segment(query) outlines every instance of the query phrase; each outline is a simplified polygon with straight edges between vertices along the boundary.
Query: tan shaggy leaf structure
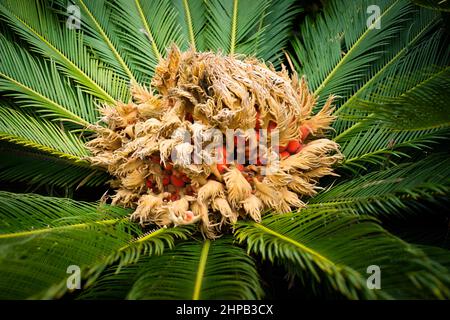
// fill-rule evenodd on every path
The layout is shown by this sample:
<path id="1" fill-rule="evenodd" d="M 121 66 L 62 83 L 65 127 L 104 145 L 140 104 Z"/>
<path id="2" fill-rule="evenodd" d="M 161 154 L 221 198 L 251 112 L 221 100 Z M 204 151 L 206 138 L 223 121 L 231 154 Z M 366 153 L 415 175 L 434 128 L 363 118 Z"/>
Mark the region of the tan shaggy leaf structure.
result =
<path id="1" fill-rule="evenodd" d="M 286 69 L 276 71 L 258 60 L 191 50 L 184 52 L 172 46 L 166 59 L 159 62 L 150 89 L 134 83 L 131 89 L 132 100 L 126 103 L 117 101 L 115 105 L 104 105 L 100 110 L 103 116 L 100 123 L 92 126 L 97 135 L 87 145 L 92 154 L 89 158 L 92 164 L 106 168 L 114 178 L 110 184 L 116 190 L 111 203 L 136 209 L 131 217 L 143 225 L 152 224 L 163 226 L 198 223 L 204 235 L 211 238 L 217 236 L 227 224 L 232 224 L 241 218 L 249 218 L 258 222 L 263 214 L 271 210 L 280 213 L 305 207 L 305 197 L 313 196 L 317 191 L 318 178 L 333 174 L 332 166 L 343 159 L 338 144 L 323 137 L 334 119 L 331 96 L 319 112 L 312 114 L 318 98 L 308 91 L 306 80 L 294 74 L 290 77 Z M 257 144 L 265 142 L 257 156 L 250 161 L 249 151 L 255 138 Z M 229 159 L 229 154 L 246 153 L 245 162 L 239 164 L 236 158 Z M 235 138 L 243 143 L 230 147 Z M 235 129 L 231 139 L 227 132 Z M 200 139 L 200 145 L 196 149 L 196 139 Z M 210 132 L 220 132 L 219 136 Z"/>

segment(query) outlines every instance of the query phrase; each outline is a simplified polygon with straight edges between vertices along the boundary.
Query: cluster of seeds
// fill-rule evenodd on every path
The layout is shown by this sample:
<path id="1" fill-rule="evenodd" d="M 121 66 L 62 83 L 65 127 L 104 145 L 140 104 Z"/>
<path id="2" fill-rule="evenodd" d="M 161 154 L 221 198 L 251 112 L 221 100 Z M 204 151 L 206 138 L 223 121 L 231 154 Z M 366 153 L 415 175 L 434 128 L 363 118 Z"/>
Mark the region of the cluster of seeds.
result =
<path id="1" fill-rule="evenodd" d="M 92 164 L 106 168 L 114 178 L 109 184 L 117 191 L 112 197 L 112 203 L 136 209 L 131 217 L 143 224 L 156 224 L 160 226 L 188 224 L 198 222 L 206 237 L 215 237 L 224 225 L 235 223 L 239 217 L 249 217 L 259 222 L 262 214 L 269 210 L 282 213 L 306 206 L 301 198 L 313 196 L 319 189 L 317 185 L 319 177 L 333 174 L 332 166 L 342 159 L 338 144 L 323 137 L 333 120 L 331 96 L 319 112 L 312 114 L 317 98 L 309 92 L 306 82 L 295 74 L 290 77 L 284 68 L 279 72 L 254 59 L 243 59 L 211 53 L 200 53 L 193 50 L 182 52 L 174 46 L 156 68 L 151 89 L 135 84 L 131 87 L 132 101 L 103 106 L 101 123 L 91 127 L 97 134 L 87 145 L 93 155 L 89 159 Z M 257 155 L 252 158 L 253 147 L 252 138 L 258 146 Z M 240 161 L 234 154 L 244 154 L 244 161 Z M 195 147 L 196 141 L 201 141 L 199 149 Z M 230 142 L 229 130 L 234 132 Z"/>

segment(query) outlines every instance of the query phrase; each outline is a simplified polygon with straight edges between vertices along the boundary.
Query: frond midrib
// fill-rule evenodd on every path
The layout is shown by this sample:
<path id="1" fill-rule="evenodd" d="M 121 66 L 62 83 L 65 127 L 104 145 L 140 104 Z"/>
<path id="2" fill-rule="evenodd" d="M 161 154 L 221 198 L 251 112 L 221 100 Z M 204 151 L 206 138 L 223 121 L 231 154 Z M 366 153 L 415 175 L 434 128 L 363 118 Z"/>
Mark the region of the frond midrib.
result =
<path id="1" fill-rule="evenodd" d="M 318 88 L 314 91 L 314 95 L 318 95 L 320 92 L 336 73 L 339 69 L 342 64 L 346 62 L 348 58 L 351 54 L 359 45 L 365 38 L 369 33 L 372 29 L 368 28 L 366 30 L 358 39 L 352 46 L 345 55 L 336 65 L 333 69 L 322 82 Z M 400 0 L 397 0 L 391 4 L 381 15 L 374 20 L 372 24 L 374 25 L 384 17 L 399 1 Z"/>
<path id="2" fill-rule="evenodd" d="M 208 255 L 211 243 L 210 240 L 206 239 L 207 240 L 204 240 L 202 249 L 199 261 L 196 278 L 195 282 L 193 295 L 192 299 L 195 300 L 199 300 L 200 298 L 200 294 L 203 282 L 205 269 L 208 257 Z"/>
<path id="3" fill-rule="evenodd" d="M 428 30 L 429 26 L 430 27 L 437 22 L 434 19 L 428 24 L 403 48 L 382 68 L 369 80 L 354 93 L 334 114 L 337 115 L 349 105 L 352 101 L 358 97 L 361 92 L 362 92 L 375 81 L 378 77 L 382 75 L 384 71 L 398 59 L 399 59 L 406 50 L 416 41 L 421 37 L 424 32 Z M 337 141 L 347 134 L 355 129 L 362 122 L 360 122 L 348 128 L 338 135 L 332 139 L 335 141 Z M 370 117 L 371 115 L 366 116 Z"/>
<path id="4" fill-rule="evenodd" d="M 145 241 L 149 240 L 162 233 L 166 230 L 165 228 L 161 228 L 143 237 L 140 237 L 136 239 L 134 239 L 127 244 L 118 249 L 119 252 L 121 252 L 127 249 L 133 245 L 137 243 L 145 242 Z"/>
<path id="5" fill-rule="evenodd" d="M 7 239 L 14 238 L 18 237 L 31 236 L 39 234 L 52 232 L 64 230 L 80 229 L 95 225 L 107 225 L 114 224 L 118 222 L 124 218 L 117 218 L 115 219 L 111 219 L 99 221 L 90 222 L 86 223 L 81 223 L 70 225 L 56 227 L 36 229 L 28 231 L 23 231 L 10 233 L 0 234 L 0 239 Z"/>
<path id="6" fill-rule="evenodd" d="M 306 252 L 319 260 L 335 267 L 340 268 L 335 263 L 330 260 L 319 253 L 308 247 L 293 239 L 289 237 L 279 233 L 263 225 L 258 223 L 254 223 L 253 225 L 257 228 L 258 228 L 265 232 L 282 240 L 283 241 L 291 244 L 298 248 L 302 251 Z"/>
<path id="7" fill-rule="evenodd" d="M 189 5 L 187 0 L 183 0 L 183 7 L 185 11 L 186 22 L 188 27 L 188 31 L 190 39 L 190 42 L 194 50 L 196 50 L 196 45 L 194 33 L 193 28 L 193 24 L 191 15 Z"/>
<path id="8" fill-rule="evenodd" d="M 86 5 L 83 0 L 79 0 L 79 1 L 90 18 L 93 22 L 103 38 L 124 70 L 130 78 L 132 81 L 136 82 L 136 79 L 131 71 L 129 67 L 122 58 L 113 44 L 104 30 L 95 17 Z"/>
<path id="9" fill-rule="evenodd" d="M 135 3 L 139 13 L 142 22 L 146 31 L 147 35 L 149 38 L 151 42 L 152 48 L 157 58 L 157 60 L 160 60 L 162 56 L 161 55 L 157 46 L 154 38 L 143 11 L 139 0 L 135 0 Z"/>
<path id="10" fill-rule="evenodd" d="M 236 41 L 237 25 L 237 18 L 238 4 L 238 0 L 233 0 L 233 12 L 231 29 L 230 44 L 230 55 L 233 55 L 235 50 Z"/>
<path id="11" fill-rule="evenodd" d="M 0 131 L 0 140 L 3 140 L 35 149 L 39 151 L 42 151 L 51 155 L 70 160 L 76 163 L 84 164 L 88 164 L 87 161 L 78 156 L 62 152 L 53 148 L 37 143 L 36 142 L 19 136 L 6 133 Z"/>
<path id="12" fill-rule="evenodd" d="M 86 80 L 95 88 L 110 102 L 114 102 L 116 100 L 108 93 L 90 77 L 74 63 L 67 57 L 57 48 L 50 43 L 45 37 L 40 34 L 18 16 L 11 12 L 10 13 L 38 38 L 49 47 L 67 63 L 72 67 Z"/>
<path id="13" fill-rule="evenodd" d="M 61 119 L 64 120 L 69 121 L 82 126 L 85 127 L 89 126 L 90 124 L 89 122 L 77 115 L 72 112 L 61 105 L 45 96 L 44 96 L 33 89 L 22 83 L 16 80 L 1 72 L 0 71 L 0 76 L 12 82 L 18 86 L 28 91 L 32 94 L 37 96 L 55 107 L 60 110 L 62 111 L 60 112 L 69 116 L 69 119 Z"/>
<path id="14" fill-rule="evenodd" d="M 421 137 L 416 137 L 405 140 L 400 143 L 395 145 L 391 148 L 387 147 L 380 149 L 368 152 L 358 156 L 355 156 L 351 158 L 347 158 L 342 162 L 341 166 L 345 166 L 345 165 L 354 163 L 354 162 L 382 154 L 389 153 L 397 156 L 401 156 L 410 157 L 405 153 L 396 150 L 406 147 L 411 147 L 411 144 L 417 141 L 421 142 L 423 137 L 424 136 L 419 136 Z M 426 148 L 426 145 L 420 145 L 420 148 Z M 440 127 L 438 126 L 435 128 L 425 128 L 428 129 L 437 129 Z M 419 146 L 417 143 L 416 146 Z"/>

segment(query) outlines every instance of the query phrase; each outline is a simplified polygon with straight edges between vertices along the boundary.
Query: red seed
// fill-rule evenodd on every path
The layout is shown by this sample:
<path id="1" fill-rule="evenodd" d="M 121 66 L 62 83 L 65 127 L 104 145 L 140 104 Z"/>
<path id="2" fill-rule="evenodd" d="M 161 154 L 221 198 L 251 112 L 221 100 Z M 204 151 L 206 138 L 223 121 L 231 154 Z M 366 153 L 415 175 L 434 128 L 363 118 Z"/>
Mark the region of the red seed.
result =
<path id="1" fill-rule="evenodd" d="M 269 132 L 273 130 L 277 127 L 277 124 L 275 122 L 271 121 L 269 121 L 268 128 L 268 130 Z"/>
<path id="2" fill-rule="evenodd" d="M 194 215 L 192 211 L 186 211 L 185 214 L 185 221 L 187 222 L 191 221 L 194 217 Z"/>
<path id="3" fill-rule="evenodd" d="M 171 183 L 175 186 L 178 187 L 184 187 L 185 184 L 184 181 L 174 175 L 173 174 L 170 178 Z"/>
<path id="4" fill-rule="evenodd" d="M 169 163 L 168 162 L 165 166 L 165 169 L 169 171 L 173 170 L 173 164 Z"/>
<path id="5" fill-rule="evenodd" d="M 191 181 L 191 179 L 187 176 L 184 174 L 182 174 L 181 178 L 183 182 L 187 183 Z"/>
<path id="6" fill-rule="evenodd" d="M 288 144 L 286 150 L 291 154 L 296 154 L 301 145 L 299 141 L 295 140 L 290 140 Z"/>
<path id="7" fill-rule="evenodd" d="M 146 183 L 147 188 L 149 188 L 149 189 L 153 187 L 153 183 L 149 178 L 148 180 L 147 178 Z"/>
<path id="8" fill-rule="evenodd" d="M 280 157 L 283 159 L 289 157 L 290 155 L 290 153 L 286 151 L 280 153 Z"/>
<path id="9" fill-rule="evenodd" d="M 170 196 L 170 200 L 173 201 L 179 200 L 179 195 L 175 194 L 173 194 Z"/>
<path id="10" fill-rule="evenodd" d="M 242 171 L 240 172 L 244 171 L 245 167 L 244 169 L 244 165 L 240 164 L 236 164 L 236 168 L 240 171 Z"/>
<path id="11" fill-rule="evenodd" d="M 223 164 L 217 164 L 217 168 L 218 170 L 221 174 L 225 172 L 228 166 L 229 165 Z"/>
<path id="12" fill-rule="evenodd" d="M 303 141 L 307 138 L 310 133 L 310 128 L 307 126 L 305 125 L 300 127 L 301 136 L 301 140 Z"/>
<path id="13" fill-rule="evenodd" d="M 278 149 L 279 153 L 286 151 L 286 146 L 279 146 Z"/>
<path id="14" fill-rule="evenodd" d="M 165 186 L 169 185 L 170 181 L 170 177 L 167 176 L 163 178 L 162 182 L 164 186 Z"/>

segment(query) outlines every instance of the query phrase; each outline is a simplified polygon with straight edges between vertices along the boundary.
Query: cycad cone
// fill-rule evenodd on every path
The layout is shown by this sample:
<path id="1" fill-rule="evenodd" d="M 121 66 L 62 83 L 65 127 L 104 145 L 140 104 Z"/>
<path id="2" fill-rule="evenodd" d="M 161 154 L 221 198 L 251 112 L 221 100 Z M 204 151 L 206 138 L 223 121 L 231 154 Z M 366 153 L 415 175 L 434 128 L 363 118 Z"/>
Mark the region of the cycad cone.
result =
<path id="1" fill-rule="evenodd" d="M 239 60 L 235 57 L 193 51 L 181 52 L 176 47 L 172 47 L 166 59 L 161 61 L 156 68 L 152 85 L 158 94 L 136 84 L 132 86 L 132 102 L 102 106 L 103 121 L 107 126 L 95 125 L 96 137 L 87 144 L 93 155 L 89 159 L 93 165 L 105 167 L 114 178 L 110 183 L 117 191 L 111 203 L 135 208 L 132 218 L 143 224 L 156 224 L 160 226 L 188 224 L 198 222 L 203 233 L 210 238 L 218 234 L 224 225 L 235 223 L 239 217 L 249 217 L 260 222 L 262 212 L 272 211 L 282 213 L 306 206 L 301 198 L 313 196 L 318 188 L 316 185 L 320 177 L 333 174 L 332 166 L 343 158 L 337 144 L 329 139 L 320 138 L 333 120 L 331 105 L 333 98 L 329 98 L 321 110 L 312 116 L 312 110 L 316 103 L 316 97 L 309 92 L 304 79 L 299 80 L 295 73 L 291 78 L 284 68 L 279 72 L 254 59 Z M 268 163 L 247 165 L 204 163 L 197 164 L 190 162 L 192 145 L 183 140 L 183 136 L 175 133 L 182 128 L 193 136 L 201 134 L 208 139 L 205 132 L 214 127 L 225 133 L 228 128 L 245 130 L 257 128 L 278 130 L 280 158 L 272 156 L 278 147 L 268 145 L 266 157 Z M 204 150 L 200 153 L 203 159 L 216 159 L 217 151 L 213 148 L 210 154 Z M 262 175 L 264 167 L 276 162 L 277 166 L 270 174 Z M 172 152 L 182 156 L 184 161 L 173 161 Z"/>

